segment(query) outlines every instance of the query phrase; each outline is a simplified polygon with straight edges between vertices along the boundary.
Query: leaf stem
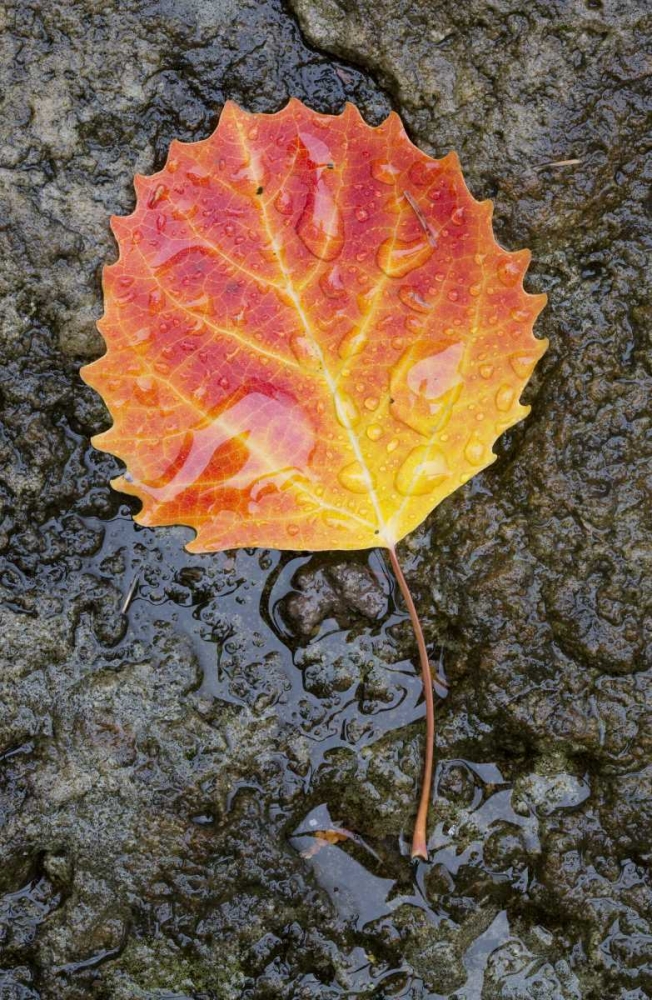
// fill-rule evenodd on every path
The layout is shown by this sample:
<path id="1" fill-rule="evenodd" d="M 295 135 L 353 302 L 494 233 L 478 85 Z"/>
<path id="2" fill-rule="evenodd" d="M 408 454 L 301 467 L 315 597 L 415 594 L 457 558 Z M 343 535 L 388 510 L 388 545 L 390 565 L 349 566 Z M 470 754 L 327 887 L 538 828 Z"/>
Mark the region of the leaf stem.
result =
<path id="1" fill-rule="evenodd" d="M 427 819 L 432 783 L 434 748 L 434 707 L 433 686 L 429 659 L 422 627 L 410 589 L 397 557 L 395 548 L 388 548 L 390 561 L 410 617 L 418 647 L 426 709 L 426 740 L 422 784 L 418 810 L 414 828 L 411 857 L 427 860 Z"/>

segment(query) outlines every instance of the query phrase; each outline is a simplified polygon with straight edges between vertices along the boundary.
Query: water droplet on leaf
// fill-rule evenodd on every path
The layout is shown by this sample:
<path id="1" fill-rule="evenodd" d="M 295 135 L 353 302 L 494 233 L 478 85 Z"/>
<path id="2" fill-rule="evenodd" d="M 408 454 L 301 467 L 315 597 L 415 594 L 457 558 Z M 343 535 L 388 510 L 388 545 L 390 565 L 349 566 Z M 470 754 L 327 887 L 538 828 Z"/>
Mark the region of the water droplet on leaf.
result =
<path id="1" fill-rule="evenodd" d="M 389 238 L 382 243 L 377 252 L 377 264 L 387 276 L 394 278 L 400 278 L 426 263 L 433 254 L 434 250 L 425 233 L 412 240 L 405 240 Z"/>
<path id="2" fill-rule="evenodd" d="M 450 417 L 453 406 L 461 392 L 462 380 L 459 369 L 464 350 L 463 343 L 441 344 L 438 351 L 429 344 L 419 341 L 404 353 L 390 373 L 391 413 L 410 427 L 427 436 L 443 428 Z"/>
<path id="3" fill-rule="evenodd" d="M 328 299 L 336 299 L 346 297 L 346 291 L 339 267 L 337 265 L 320 276 L 319 281 L 321 289 Z"/>
<path id="4" fill-rule="evenodd" d="M 381 159 L 371 160 L 371 174 L 374 179 L 384 184 L 393 185 L 400 173 L 400 168 L 389 162 Z"/>
<path id="5" fill-rule="evenodd" d="M 297 360 L 301 365 L 313 370 L 319 366 L 320 362 L 320 356 L 319 349 L 311 338 L 302 333 L 296 333 L 291 336 L 290 341 L 290 345 L 292 352 Z"/>
<path id="6" fill-rule="evenodd" d="M 340 392 L 335 397 L 335 408 L 337 420 L 343 427 L 347 428 L 356 424 L 359 419 L 359 412 L 353 400 L 347 394 Z"/>
<path id="7" fill-rule="evenodd" d="M 151 194 L 147 202 L 148 208 L 152 209 L 153 208 L 162 201 L 167 198 L 169 194 L 169 190 L 167 186 L 163 184 L 158 184 Z"/>
<path id="8" fill-rule="evenodd" d="M 365 333 L 359 327 L 354 326 L 343 336 L 339 344 L 338 349 L 339 356 L 344 360 L 354 356 L 362 351 L 364 347 L 366 339 Z"/>
<path id="9" fill-rule="evenodd" d="M 500 412 L 507 412 L 512 406 L 515 396 L 515 392 L 511 385 L 505 384 L 498 389 L 495 399 L 496 407 Z"/>
<path id="10" fill-rule="evenodd" d="M 437 161 L 424 161 L 426 160 L 413 163 L 410 168 L 408 174 L 410 180 L 416 185 L 420 187 L 426 187 L 433 183 L 434 179 L 441 173 L 441 164 Z"/>
<path id="11" fill-rule="evenodd" d="M 333 260 L 340 254 L 344 243 L 344 225 L 341 213 L 336 203 L 332 192 L 326 179 L 322 176 L 318 176 L 308 195 L 304 209 L 297 224 L 296 231 L 306 248 L 317 258 L 328 261 Z"/>
<path id="12" fill-rule="evenodd" d="M 419 289 L 409 285 L 402 285 L 398 293 L 401 301 L 407 306 L 417 312 L 422 313 L 428 313 L 430 310 L 430 304 L 424 298 Z"/>
<path id="13" fill-rule="evenodd" d="M 524 379 L 529 377 L 537 360 L 537 356 L 529 352 L 518 352 L 511 355 L 509 359 L 512 368 L 518 377 Z"/>
<path id="14" fill-rule="evenodd" d="M 354 493 L 362 494 L 368 492 L 369 488 L 369 475 L 359 461 L 354 461 L 343 468 L 338 475 L 338 479 L 342 486 Z"/>
<path id="15" fill-rule="evenodd" d="M 521 276 L 522 269 L 520 263 L 516 260 L 509 258 L 504 258 L 497 264 L 497 272 L 500 282 L 507 287 L 512 287 L 517 284 Z"/>
<path id="16" fill-rule="evenodd" d="M 464 454 L 467 461 L 471 464 L 476 466 L 482 464 L 485 454 L 485 445 L 474 431 L 468 440 L 464 450 Z"/>
<path id="17" fill-rule="evenodd" d="M 148 376 L 137 377 L 134 383 L 134 395 L 138 402 L 147 407 L 153 407 L 157 405 L 159 397 L 159 392 L 158 387 L 154 379 Z"/>
<path id="18" fill-rule="evenodd" d="M 451 474 L 443 451 L 434 445 L 420 445 L 412 450 L 399 468 L 395 478 L 396 489 L 404 496 L 413 496 L 426 495 L 446 480 Z"/>
<path id="19" fill-rule="evenodd" d="M 273 202 L 274 206 L 279 213 L 287 216 L 293 214 L 293 201 L 291 196 L 288 192 L 281 188 L 277 194 Z"/>

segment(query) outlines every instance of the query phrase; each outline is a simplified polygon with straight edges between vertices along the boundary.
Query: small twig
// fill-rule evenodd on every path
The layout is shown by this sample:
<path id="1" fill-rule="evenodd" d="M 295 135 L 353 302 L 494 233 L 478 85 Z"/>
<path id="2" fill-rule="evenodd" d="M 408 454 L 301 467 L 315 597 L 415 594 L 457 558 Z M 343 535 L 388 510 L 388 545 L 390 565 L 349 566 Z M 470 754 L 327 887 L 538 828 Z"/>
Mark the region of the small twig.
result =
<path id="1" fill-rule="evenodd" d="M 138 571 L 133 580 L 125 597 L 121 610 L 122 615 L 126 613 L 132 601 L 139 581 L 140 571 Z"/>
<path id="2" fill-rule="evenodd" d="M 403 194 L 413 210 L 428 239 L 429 244 L 433 247 L 435 247 L 437 243 L 436 237 L 432 230 L 432 229 L 422 210 L 412 195 L 407 190 L 403 190 Z"/>
<path id="3" fill-rule="evenodd" d="M 411 857 L 428 860 L 427 843 L 427 821 L 432 785 L 434 749 L 434 704 L 433 685 L 429 659 L 422 627 L 407 581 L 400 565 L 394 548 L 388 548 L 389 557 L 411 620 L 417 643 L 421 668 L 426 712 L 426 739 L 422 785 L 418 810 L 414 828 Z"/>
<path id="4" fill-rule="evenodd" d="M 539 165 L 538 169 L 545 169 L 551 167 L 562 167 L 580 165 L 583 161 L 580 159 L 574 158 L 576 159 L 568 159 L 550 162 Z"/>
<path id="5" fill-rule="evenodd" d="M 437 684 L 441 687 L 444 693 L 443 696 L 445 697 L 449 689 L 449 684 L 444 672 L 443 663 L 443 646 L 440 651 L 439 659 L 434 677 L 435 689 L 440 696 L 442 696 L 440 691 L 437 691 Z"/>

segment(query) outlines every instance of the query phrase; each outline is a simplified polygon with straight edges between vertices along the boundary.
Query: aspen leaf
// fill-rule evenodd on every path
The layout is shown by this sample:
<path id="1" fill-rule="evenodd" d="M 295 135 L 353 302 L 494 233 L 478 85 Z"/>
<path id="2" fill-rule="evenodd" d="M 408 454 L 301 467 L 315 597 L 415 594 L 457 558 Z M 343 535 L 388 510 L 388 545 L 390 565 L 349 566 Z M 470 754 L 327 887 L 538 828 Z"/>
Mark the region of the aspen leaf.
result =
<path id="1" fill-rule="evenodd" d="M 93 439 L 94 446 L 123 458 L 128 471 L 112 484 L 143 501 L 137 522 L 147 525 L 185 524 L 197 532 L 187 549 L 199 552 L 246 546 L 319 550 L 394 546 L 449 494 L 496 459 L 491 447 L 499 435 L 529 412 L 518 398 L 547 342 L 534 338 L 531 327 L 546 298 L 524 293 L 522 280 L 530 252 L 506 253 L 493 239 L 490 201 L 478 203 L 466 189 L 456 154 L 433 160 L 412 144 L 395 113 L 376 129 L 368 126 L 350 103 L 340 116 L 320 115 L 294 99 L 278 114 L 249 114 L 228 102 L 213 135 L 191 145 L 173 141 L 165 167 L 155 175 L 136 178 L 137 204 L 131 216 L 111 219 L 121 255 L 104 270 L 105 313 L 99 324 L 108 353 L 82 370 L 83 378 L 105 398 L 114 426 Z"/>
<path id="2" fill-rule="evenodd" d="M 112 484 L 143 502 L 136 520 L 145 526 L 185 524 L 197 533 L 186 549 L 200 553 L 239 547 L 322 550 L 386 547 L 414 626 L 424 680 L 427 732 L 423 785 L 413 844 L 414 857 L 426 857 L 426 824 L 433 759 L 434 717 L 432 683 L 423 631 L 394 547 L 443 499 L 493 461 L 496 437 L 529 413 L 519 397 L 546 345 L 531 332 L 546 299 L 522 289 L 530 252 L 508 253 L 493 238 L 491 201 L 477 202 L 466 188 L 456 153 L 434 160 L 412 145 L 395 113 L 372 129 L 349 103 L 340 116 L 321 115 L 293 99 L 277 114 L 249 114 L 227 102 L 213 135 L 197 143 L 172 142 L 165 168 L 150 177 L 136 176 L 137 203 L 132 215 L 111 219 L 120 257 L 104 270 L 105 313 L 98 325 L 108 347 L 105 355 L 82 370 L 83 379 L 103 396 L 114 423 L 92 443 L 124 460 L 127 471 Z"/>

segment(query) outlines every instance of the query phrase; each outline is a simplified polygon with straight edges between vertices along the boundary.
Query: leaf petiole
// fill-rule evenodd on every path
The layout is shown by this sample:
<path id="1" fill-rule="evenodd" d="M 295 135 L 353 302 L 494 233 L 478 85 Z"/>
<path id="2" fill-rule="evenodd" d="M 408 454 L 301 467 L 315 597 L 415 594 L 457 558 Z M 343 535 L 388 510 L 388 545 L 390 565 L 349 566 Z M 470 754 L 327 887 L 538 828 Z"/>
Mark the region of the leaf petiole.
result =
<path id="1" fill-rule="evenodd" d="M 434 749 L 434 702 L 432 676 L 423 630 L 411 592 L 394 548 L 390 547 L 388 551 L 391 564 L 410 617 L 418 647 L 426 709 L 426 738 L 422 784 L 418 810 L 414 828 L 411 855 L 413 859 L 419 858 L 428 860 L 427 841 L 427 821 L 432 782 Z"/>

